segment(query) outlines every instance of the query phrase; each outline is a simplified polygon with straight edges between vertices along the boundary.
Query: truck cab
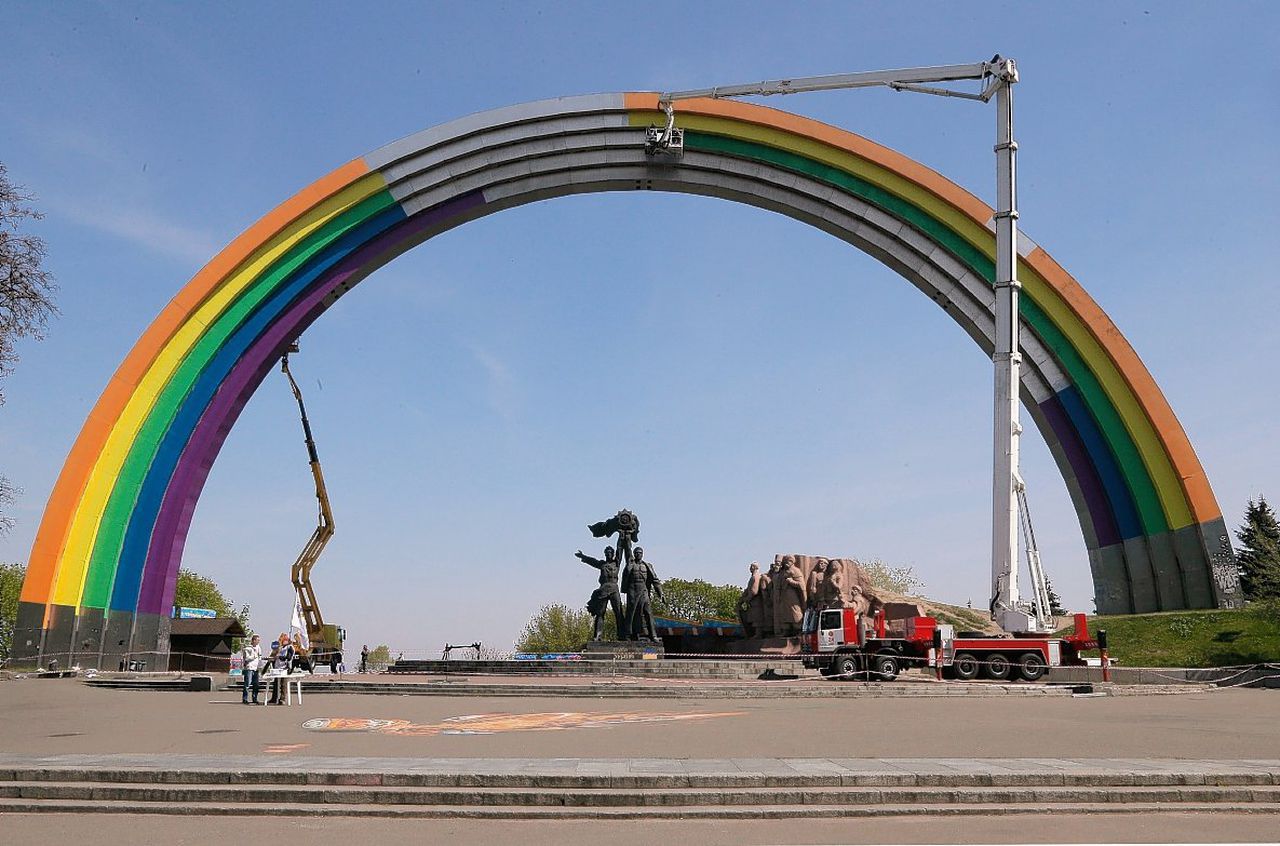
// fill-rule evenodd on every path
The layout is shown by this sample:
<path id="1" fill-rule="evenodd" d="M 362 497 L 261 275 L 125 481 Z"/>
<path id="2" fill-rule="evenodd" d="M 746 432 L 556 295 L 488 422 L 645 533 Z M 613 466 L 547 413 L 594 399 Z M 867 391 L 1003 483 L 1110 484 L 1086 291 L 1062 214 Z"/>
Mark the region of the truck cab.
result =
<path id="1" fill-rule="evenodd" d="M 802 663 L 808 668 L 817 668 L 824 675 L 848 678 L 862 677 L 867 680 L 892 680 L 905 665 L 915 663 L 903 639 L 886 636 L 884 612 L 879 610 L 870 618 L 859 614 L 855 608 L 808 609 L 802 619 L 801 638 Z"/>

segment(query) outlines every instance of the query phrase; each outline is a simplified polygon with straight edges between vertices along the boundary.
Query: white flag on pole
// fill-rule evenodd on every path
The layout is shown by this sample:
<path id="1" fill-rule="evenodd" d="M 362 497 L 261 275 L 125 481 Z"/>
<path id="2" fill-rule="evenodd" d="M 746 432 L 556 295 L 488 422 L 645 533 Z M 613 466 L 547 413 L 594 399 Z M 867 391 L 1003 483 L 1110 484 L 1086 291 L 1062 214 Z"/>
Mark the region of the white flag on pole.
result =
<path id="1" fill-rule="evenodd" d="M 310 647 L 302 612 L 300 597 L 295 595 L 295 600 L 290 627 L 290 636 L 292 641 L 296 644 L 304 651 L 309 651 Z"/>

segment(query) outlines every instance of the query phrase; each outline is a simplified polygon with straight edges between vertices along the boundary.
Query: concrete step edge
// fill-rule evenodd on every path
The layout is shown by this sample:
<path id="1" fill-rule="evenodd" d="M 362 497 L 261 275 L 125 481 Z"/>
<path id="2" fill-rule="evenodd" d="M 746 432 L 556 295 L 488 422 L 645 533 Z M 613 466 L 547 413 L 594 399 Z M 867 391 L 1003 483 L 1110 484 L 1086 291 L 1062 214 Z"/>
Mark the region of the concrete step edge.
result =
<path id="1" fill-rule="evenodd" d="M 183 787 L 212 786 L 423 789 L 656 790 L 678 789 L 765 790 L 790 789 L 891 789 L 934 788 L 938 789 L 1133 788 L 1267 787 L 1280 784 L 1280 771 L 1229 772 L 1101 773 L 907 773 L 784 774 L 738 773 L 630 773 L 623 776 L 542 772 L 506 773 L 460 772 L 359 772 L 283 770 L 231 770 L 53 767 L 0 769 L 0 786 L 16 783 L 42 784 L 65 783 Z"/>
<path id="2" fill-rule="evenodd" d="M 795 806 L 764 805 L 738 808 L 675 806 L 650 806 L 630 808 L 569 807 L 541 808 L 496 808 L 467 806 L 405 807 L 370 805 L 333 806 L 319 805 L 268 805 L 258 806 L 227 804 L 193 806 L 181 803 L 147 804 L 101 801 L 48 801 L 0 799 L 0 813 L 96 813 L 200 816 L 205 815 L 232 816 L 440 818 L 469 819 L 752 819 L 841 818 L 900 816 L 993 816 L 1038 814 L 1163 813 L 1178 812 L 1280 814 L 1280 803 L 1220 804 L 1190 803 L 1070 803 L 1009 806 L 963 805 Z"/>
<path id="3" fill-rule="evenodd" d="M 1003 805 L 1065 803 L 1127 804 L 1156 802 L 1201 803 L 1280 803 L 1280 787 L 1118 787 L 934 788 L 926 787 L 790 789 L 644 790 L 611 789 L 559 791 L 545 789 L 443 788 L 405 788 L 370 786 L 250 786 L 208 785 L 190 786 L 107 785 L 90 782 L 15 782 L 0 785 L 0 798 L 45 801 L 125 801 L 167 803 L 256 803 L 427 806 L 540 807 L 610 807 L 788 805 L 875 805 L 890 804 Z"/>

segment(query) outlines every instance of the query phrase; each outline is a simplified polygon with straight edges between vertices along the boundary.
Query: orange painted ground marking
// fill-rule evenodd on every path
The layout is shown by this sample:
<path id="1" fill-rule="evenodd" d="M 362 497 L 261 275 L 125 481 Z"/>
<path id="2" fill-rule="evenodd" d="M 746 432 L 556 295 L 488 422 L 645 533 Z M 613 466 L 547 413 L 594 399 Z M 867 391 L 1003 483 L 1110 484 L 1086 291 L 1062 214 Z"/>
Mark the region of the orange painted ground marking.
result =
<path id="1" fill-rule="evenodd" d="M 505 732 L 563 730 L 575 728 L 595 728 L 631 724 L 690 721 L 742 715 L 746 712 L 715 712 L 693 713 L 665 712 L 543 712 L 526 714 L 484 714 L 450 717 L 436 724 L 416 724 L 403 720 L 347 718 L 317 718 L 305 721 L 302 725 L 308 730 L 343 732 L 367 732 L 403 736 L 466 735 L 494 734 Z"/>
<path id="2" fill-rule="evenodd" d="M 286 754 L 300 750 L 309 747 L 310 743 L 296 743 L 294 744 L 271 744 L 264 747 L 264 753 L 269 754 Z"/>

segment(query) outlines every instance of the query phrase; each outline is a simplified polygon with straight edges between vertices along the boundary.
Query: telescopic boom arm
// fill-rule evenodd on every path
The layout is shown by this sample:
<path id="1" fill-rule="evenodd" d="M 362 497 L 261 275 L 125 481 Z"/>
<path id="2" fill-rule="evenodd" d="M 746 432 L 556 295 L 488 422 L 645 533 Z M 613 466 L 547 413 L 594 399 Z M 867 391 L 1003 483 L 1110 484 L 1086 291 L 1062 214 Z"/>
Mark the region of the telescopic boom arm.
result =
<path id="1" fill-rule="evenodd" d="M 311 571 L 334 532 L 334 520 L 316 447 L 300 389 L 290 371 L 288 361 L 288 354 L 299 351 L 296 343 L 281 358 L 281 370 L 287 377 L 298 405 L 319 507 L 318 525 L 292 567 L 291 576 L 299 601 L 312 649 L 324 641 L 325 626 L 310 579 Z"/>

